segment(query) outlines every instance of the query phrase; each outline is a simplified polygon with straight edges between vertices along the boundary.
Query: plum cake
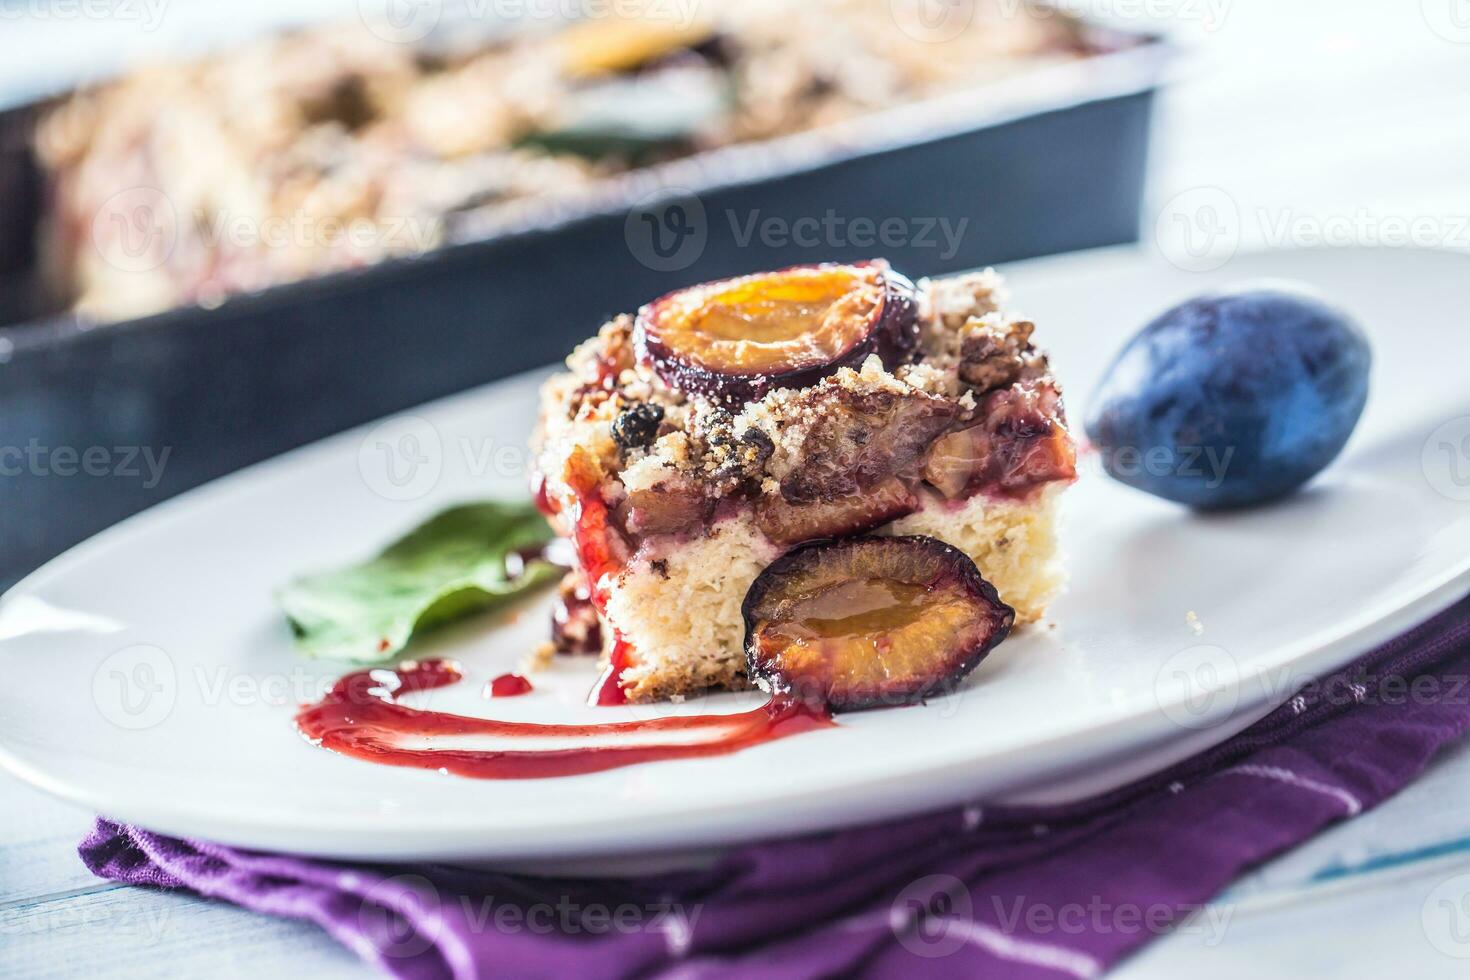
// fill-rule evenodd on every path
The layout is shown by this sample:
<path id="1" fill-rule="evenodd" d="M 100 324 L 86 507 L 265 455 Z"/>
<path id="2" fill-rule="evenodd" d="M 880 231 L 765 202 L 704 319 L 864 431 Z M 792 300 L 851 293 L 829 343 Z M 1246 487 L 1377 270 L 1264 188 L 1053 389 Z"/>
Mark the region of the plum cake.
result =
<path id="1" fill-rule="evenodd" d="M 1056 531 L 1059 493 L 1075 479 L 1075 449 L 1047 357 L 1033 342 L 1034 323 L 1005 311 L 1002 282 L 992 270 L 913 284 L 882 260 L 794 267 L 681 289 L 605 324 L 543 388 L 534 448 L 537 500 L 559 534 L 571 540 L 578 564 L 564 583 L 552 633 L 559 649 L 597 651 L 605 664 L 601 701 L 665 699 L 712 688 L 781 687 L 795 671 L 824 685 L 839 705 L 872 706 L 887 694 L 917 698 L 954 682 L 1012 628 L 1040 618 L 1061 584 Z"/>

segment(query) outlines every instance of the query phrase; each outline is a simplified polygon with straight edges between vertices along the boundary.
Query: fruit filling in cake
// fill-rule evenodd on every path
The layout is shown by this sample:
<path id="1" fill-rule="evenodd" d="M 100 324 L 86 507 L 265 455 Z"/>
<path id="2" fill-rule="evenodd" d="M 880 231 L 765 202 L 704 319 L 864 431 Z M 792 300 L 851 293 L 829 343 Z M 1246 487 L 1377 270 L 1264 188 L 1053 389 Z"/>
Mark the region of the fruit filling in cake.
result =
<path id="1" fill-rule="evenodd" d="M 1059 492 L 1075 479 L 1075 452 L 1046 355 L 1033 344 L 1033 323 L 1004 311 L 1001 279 L 991 271 L 914 283 L 879 261 L 797 267 L 681 289 L 604 325 L 543 388 L 536 442 L 538 499 L 557 531 L 572 540 L 579 565 L 564 582 L 552 634 L 563 651 L 598 649 L 606 665 L 602 700 L 658 700 L 716 688 L 819 689 L 821 698 L 839 709 L 911 700 L 949 688 L 1015 625 L 1037 621 L 1060 586 L 1055 527 Z"/>

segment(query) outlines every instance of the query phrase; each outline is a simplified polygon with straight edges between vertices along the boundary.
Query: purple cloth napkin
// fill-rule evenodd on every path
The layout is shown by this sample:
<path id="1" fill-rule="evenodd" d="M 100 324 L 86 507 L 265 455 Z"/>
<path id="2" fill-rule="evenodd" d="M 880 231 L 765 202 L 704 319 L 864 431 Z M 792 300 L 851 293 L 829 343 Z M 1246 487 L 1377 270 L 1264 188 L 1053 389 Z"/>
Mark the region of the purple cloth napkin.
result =
<path id="1" fill-rule="evenodd" d="M 367 961 L 403 978 L 678 976 L 682 978 L 873 976 L 981 976 L 1046 980 L 1093 977 L 1194 911 L 1244 870 L 1389 797 L 1422 771 L 1436 752 L 1470 728 L 1470 604 L 1469 599 L 1301 694 L 1237 737 L 1166 772 L 1085 802 L 1047 808 L 964 808 L 879 825 L 738 849 L 709 871 L 626 880 L 566 880 L 470 871 L 442 866 L 363 866 L 246 852 L 204 842 L 173 839 L 101 819 L 79 851 L 95 874 L 124 882 L 185 889 L 261 912 L 316 922 Z"/>

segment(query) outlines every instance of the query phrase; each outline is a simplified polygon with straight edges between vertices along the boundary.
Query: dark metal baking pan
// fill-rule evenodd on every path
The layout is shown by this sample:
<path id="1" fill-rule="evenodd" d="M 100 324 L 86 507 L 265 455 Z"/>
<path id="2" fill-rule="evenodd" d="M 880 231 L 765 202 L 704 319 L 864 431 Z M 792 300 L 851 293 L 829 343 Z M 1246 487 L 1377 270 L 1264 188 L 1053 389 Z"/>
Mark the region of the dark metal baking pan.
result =
<path id="1" fill-rule="evenodd" d="M 459 242 L 431 253 L 231 298 L 214 309 L 193 307 L 99 327 L 62 312 L 0 327 L 0 587 L 105 526 L 207 480 L 353 425 L 559 358 L 606 317 L 687 283 L 803 262 L 884 256 L 914 277 L 1137 239 L 1152 98 L 1170 52 L 1156 39 L 1144 38 L 1117 52 L 1013 78 L 969 95 L 892 111 L 842 128 L 727 149 L 626 175 L 589 198 L 526 214 L 514 225 L 459 228 Z M 35 107 L 0 115 L 0 188 L 7 206 L 0 224 L 0 311 L 14 321 L 33 315 L 45 299 L 36 278 L 34 240 L 43 191 L 24 138 Z"/>

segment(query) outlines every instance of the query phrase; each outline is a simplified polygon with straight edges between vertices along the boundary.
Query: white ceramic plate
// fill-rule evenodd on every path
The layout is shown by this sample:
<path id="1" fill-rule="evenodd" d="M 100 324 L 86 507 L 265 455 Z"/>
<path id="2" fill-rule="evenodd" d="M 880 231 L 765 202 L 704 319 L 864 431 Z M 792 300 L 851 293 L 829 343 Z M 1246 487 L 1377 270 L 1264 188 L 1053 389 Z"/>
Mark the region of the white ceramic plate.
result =
<path id="1" fill-rule="evenodd" d="M 57 795 L 153 829 L 241 845 L 350 858 L 500 859 L 591 856 L 700 846 L 851 823 L 1027 790 L 1202 745 L 1290 694 L 1296 685 L 1408 627 L 1470 590 L 1470 402 L 1462 362 L 1470 262 L 1460 255 L 1398 251 L 1285 252 L 1238 258 L 1218 273 L 1190 275 L 1129 249 L 1035 262 L 1010 269 L 1019 306 L 1039 321 L 1078 419 L 1105 358 L 1155 311 L 1218 282 L 1265 275 L 1306 279 L 1359 313 L 1376 341 L 1377 361 L 1370 407 L 1346 454 L 1303 494 L 1265 510 L 1203 518 L 1113 484 L 1090 467 L 1071 495 L 1067 543 L 1073 586 L 1045 626 L 1002 645 L 959 692 L 920 707 L 842 716 L 839 726 L 719 758 L 651 764 L 566 779 L 494 783 L 377 766 L 313 749 L 293 732 L 292 712 L 348 667 L 297 657 L 270 591 L 295 573 L 355 560 L 450 501 L 522 493 L 536 377 L 496 384 L 276 459 L 165 504 L 100 535 L 37 572 L 0 601 L 0 764 Z M 478 683 L 519 663 L 545 630 L 545 596 L 511 617 L 453 630 L 430 648 L 462 659 L 473 682 L 432 693 L 434 708 L 531 720 L 613 720 L 633 713 L 730 709 L 752 698 L 725 694 L 680 707 L 593 709 L 582 705 L 592 668 L 560 663 L 524 698 L 484 702 Z"/>

